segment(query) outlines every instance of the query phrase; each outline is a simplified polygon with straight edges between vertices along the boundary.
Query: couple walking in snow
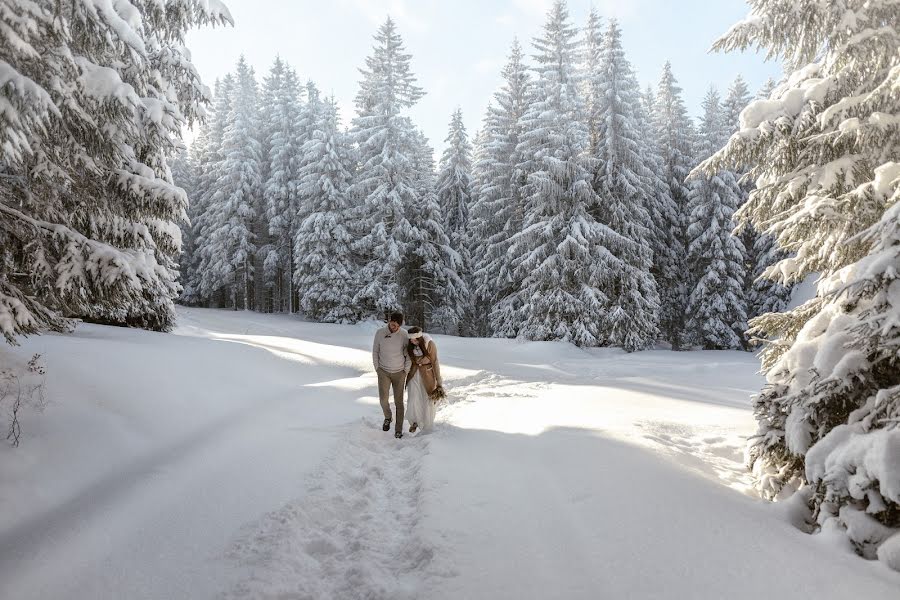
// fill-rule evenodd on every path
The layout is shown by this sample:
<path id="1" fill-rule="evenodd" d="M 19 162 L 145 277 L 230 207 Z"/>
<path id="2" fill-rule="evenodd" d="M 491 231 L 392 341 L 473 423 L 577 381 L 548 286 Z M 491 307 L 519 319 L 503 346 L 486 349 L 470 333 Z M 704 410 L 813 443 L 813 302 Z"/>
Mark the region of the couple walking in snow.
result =
<path id="1" fill-rule="evenodd" d="M 373 347 L 373 365 L 377 373 L 379 397 L 384 416 L 383 431 L 389 431 L 392 418 L 389 402 L 389 394 L 392 388 L 396 411 L 395 438 L 402 438 L 404 417 L 410 422 L 409 432 L 415 432 L 420 426 L 424 432 L 432 429 L 435 413 L 435 405 L 444 395 L 435 341 L 416 326 L 406 331 L 401 327 L 404 319 L 402 313 L 392 313 L 387 325 L 376 332 Z M 404 411 L 404 387 L 409 393 L 408 409 Z"/>

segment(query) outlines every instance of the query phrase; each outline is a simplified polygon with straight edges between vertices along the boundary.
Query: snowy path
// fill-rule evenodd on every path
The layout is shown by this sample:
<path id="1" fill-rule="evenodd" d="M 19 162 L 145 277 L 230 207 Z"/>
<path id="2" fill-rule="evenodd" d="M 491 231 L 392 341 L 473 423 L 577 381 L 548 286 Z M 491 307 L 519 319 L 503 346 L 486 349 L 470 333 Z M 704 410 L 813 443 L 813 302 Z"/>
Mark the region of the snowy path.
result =
<path id="1" fill-rule="evenodd" d="M 860 559 L 825 536 L 806 536 L 790 525 L 784 511 L 753 498 L 742 464 L 743 439 L 754 428 L 746 398 L 759 384 L 754 358 L 743 353 L 582 351 L 567 345 L 437 337 L 451 398 L 439 413 L 436 432 L 397 439 L 382 431 L 368 349 L 372 326 L 331 326 L 229 311 L 184 310 L 176 336 L 83 325 L 74 336 L 44 336 L 27 341 L 16 357 L 44 352 L 49 372 L 48 391 L 55 400 L 44 416 L 27 418 L 22 448 L 0 453 L 0 598 L 294 598 L 674 598 L 897 598 L 900 575 Z"/>
<path id="2" fill-rule="evenodd" d="M 429 438 L 408 436 L 399 442 L 380 430 L 380 423 L 365 418 L 360 424 L 346 427 L 346 436 L 312 479 L 306 495 L 250 526 L 228 555 L 237 568 L 252 572 L 227 595 L 234 598 L 420 598 L 423 582 L 442 575 L 435 563 L 435 548 L 423 538 L 423 461 L 429 451 Z"/>

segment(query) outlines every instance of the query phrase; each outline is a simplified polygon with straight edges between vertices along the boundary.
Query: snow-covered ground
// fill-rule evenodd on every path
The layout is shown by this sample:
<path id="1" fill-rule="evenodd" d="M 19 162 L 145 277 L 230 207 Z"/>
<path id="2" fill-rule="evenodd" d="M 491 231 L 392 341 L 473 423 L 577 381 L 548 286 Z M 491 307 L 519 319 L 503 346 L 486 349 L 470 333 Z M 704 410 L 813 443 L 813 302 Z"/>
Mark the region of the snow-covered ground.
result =
<path id="1" fill-rule="evenodd" d="M 735 352 L 646 352 L 630 355 L 610 350 L 585 351 L 563 344 L 437 337 L 450 399 L 439 412 L 436 432 L 397 439 L 382 431 L 369 350 L 375 325 L 341 326 L 304 323 L 290 317 L 186 309 L 173 335 L 82 324 L 74 335 L 44 335 L 0 352 L 5 364 L 43 353 L 50 404 L 43 415 L 25 414 L 21 447 L 0 449 L 0 598 L 730 598 L 898 598 L 900 576 L 880 563 L 861 560 L 834 537 L 805 535 L 791 525 L 787 506 L 774 506 L 755 499 L 742 466 L 743 439 L 755 428 L 747 397 L 761 385 L 754 356 Z"/>

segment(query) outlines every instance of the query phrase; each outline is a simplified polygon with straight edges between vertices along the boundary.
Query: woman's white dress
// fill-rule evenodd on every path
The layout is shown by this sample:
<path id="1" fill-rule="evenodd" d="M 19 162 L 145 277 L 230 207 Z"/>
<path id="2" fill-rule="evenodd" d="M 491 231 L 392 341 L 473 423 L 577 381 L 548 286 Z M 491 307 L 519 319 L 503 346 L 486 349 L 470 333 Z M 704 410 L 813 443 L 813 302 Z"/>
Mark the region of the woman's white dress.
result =
<path id="1" fill-rule="evenodd" d="M 420 430 L 427 431 L 433 428 L 436 409 L 435 404 L 428 395 L 426 391 L 418 369 L 408 385 L 408 405 L 405 415 L 410 424 L 417 423 Z M 422 356 L 421 350 L 417 347 L 414 351 L 417 358 Z"/>

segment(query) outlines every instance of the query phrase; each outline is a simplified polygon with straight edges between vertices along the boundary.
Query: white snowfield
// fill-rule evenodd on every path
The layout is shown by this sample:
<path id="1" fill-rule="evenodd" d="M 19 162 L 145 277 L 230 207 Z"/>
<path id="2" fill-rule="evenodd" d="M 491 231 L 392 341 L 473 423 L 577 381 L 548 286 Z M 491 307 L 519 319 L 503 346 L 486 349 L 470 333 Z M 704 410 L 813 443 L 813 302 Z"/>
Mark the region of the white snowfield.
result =
<path id="1" fill-rule="evenodd" d="M 762 385 L 755 356 L 738 352 L 584 351 L 565 344 L 437 337 L 449 398 L 439 411 L 436 432 L 397 439 L 382 430 L 369 349 L 375 324 L 348 326 L 310 324 L 287 317 L 184 308 L 174 335 L 82 324 L 74 335 L 46 335 L 26 340 L 21 348 L 0 350 L 0 361 L 24 361 L 37 351 L 45 355 L 50 403 L 43 415 L 25 414 L 21 447 L 0 449 L 0 599 L 348 598 L 385 599 L 527 598 L 824 599 L 900 598 L 900 573 L 857 557 L 835 535 L 806 535 L 790 524 L 789 504 L 773 506 L 754 497 L 742 465 L 743 439 L 755 428 L 748 397 Z"/>

